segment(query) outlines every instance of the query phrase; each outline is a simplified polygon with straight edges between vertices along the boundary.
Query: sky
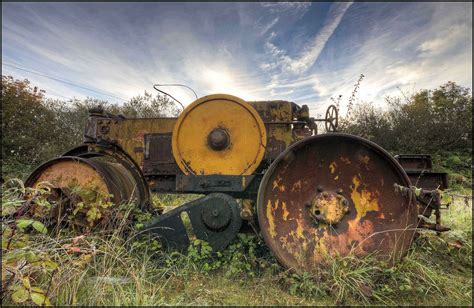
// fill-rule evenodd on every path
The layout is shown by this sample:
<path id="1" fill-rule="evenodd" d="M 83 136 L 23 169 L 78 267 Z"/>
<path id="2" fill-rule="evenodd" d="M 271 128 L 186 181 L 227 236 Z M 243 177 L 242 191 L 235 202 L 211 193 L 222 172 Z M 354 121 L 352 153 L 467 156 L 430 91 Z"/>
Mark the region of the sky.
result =
<path id="1" fill-rule="evenodd" d="M 364 75 L 356 98 L 383 107 L 386 95 L 399 95 L 426 88 L 432 89 L 450 80 L 472 89 L 472 3 L 377 3 L 325 2 L 159 3 L 2 3 L 2 74 L 30 80 L 33 85 L 45 90 L 48 97 L 63 99 L 92 97 L 120 103 L 147 91 L 153 93 L 153 83 L 179 83 L 192 87 L 199 97 L 215 93 L 227 93 L 249 100 L 288 100 L 300 104 L 308 104 L 312 115 L 322 114 L 331 102 L 330 98 L 342 95 L 341 108 L 346 106 L 360 74 Z M 188 105 L 195 99 L 194 94 L 186 88 L 174 87 L 160 87 Z M 14 68 L 11 65 L 82 86 L 74 86 Z"/>

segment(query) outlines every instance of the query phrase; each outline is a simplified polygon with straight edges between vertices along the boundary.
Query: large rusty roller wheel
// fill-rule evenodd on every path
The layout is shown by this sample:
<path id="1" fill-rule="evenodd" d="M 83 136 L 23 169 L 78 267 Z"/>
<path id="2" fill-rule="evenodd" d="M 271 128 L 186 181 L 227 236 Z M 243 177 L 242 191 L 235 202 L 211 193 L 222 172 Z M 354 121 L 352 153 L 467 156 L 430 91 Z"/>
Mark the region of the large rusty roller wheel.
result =
<path id="1" fill-rule="evenodd" d="M 259 190 L 257 206 L 259 224 L 265 241 L 279 262 L 284 266 L 300 272 L 311 271 L 327 257 L 338 255 L 344 256 L 350 253 L 360 256 L 374 253 L 380 258 L 393 261 L 399 260 L 407 251 L 411 243 L 417 223 L 417 215 L 416 206 L 394 191 L 394 182 L 407 187 L 411 184 L 402 167 L 387 152 L 377 145 L 360 137 L 338 133 L 333 133 L 310 137 L 293 144 L 275 160 L 263 178 Z"/>
<path id="2" fill-rule="evenodd" d="M 35 188 L 41 185 L 48 185 L 53 190 L 50 198 L 54 206 L 49 214 L 50 218 L 67 222 L 84 227 L 92 227 L 113 219 L 110 215 L 114 207 L 124 202 L 138 201 L 137 184 L 130 172 L 121 164 L 105 160 L 68 156 L 63 156 L 46 162 L 36 169 L 25 182 L 26 186 Z"/>

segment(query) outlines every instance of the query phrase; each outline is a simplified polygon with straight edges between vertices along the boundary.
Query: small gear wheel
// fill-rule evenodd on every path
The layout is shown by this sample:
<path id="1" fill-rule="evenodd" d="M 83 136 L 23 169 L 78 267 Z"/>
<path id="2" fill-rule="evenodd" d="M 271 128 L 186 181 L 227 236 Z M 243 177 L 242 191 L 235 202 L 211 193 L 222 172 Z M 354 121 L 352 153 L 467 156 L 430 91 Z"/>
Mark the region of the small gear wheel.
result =
<path id="1" fill-rule="evenodd" d="M 226 227 L 230 222 L 232 215 L 232 210 L 228 203 L 222 200 L 212 200 L 212 202 L 208 203 L 202 210 L 201 214 L 201 218 L 205 226 L 211 230 L 216 231 L 220 230 Z"/>

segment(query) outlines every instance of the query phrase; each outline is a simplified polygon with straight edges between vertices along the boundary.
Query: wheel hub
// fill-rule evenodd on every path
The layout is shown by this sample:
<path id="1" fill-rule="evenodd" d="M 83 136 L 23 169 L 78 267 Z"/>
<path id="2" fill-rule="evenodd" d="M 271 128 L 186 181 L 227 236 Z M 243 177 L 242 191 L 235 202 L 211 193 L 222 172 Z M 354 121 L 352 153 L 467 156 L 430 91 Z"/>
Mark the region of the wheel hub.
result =
<path id="1" fill-rule="evenodd" d="M 209 133 L 208 138 L 208 144 L 213 150 L 220 151 L 225 149 L 229 146 L 230 140 L 230 139 L 229 135 L 225 129 L 219 128 L 215 128 Z"/>
<path id="2" fill-rule="evenodd" d="M 331 225 L 334 225 L 341 221 L 342 219 L 349 210 L 349 203 L 347 199 L 342 195 L 342 191 L 337 193 L 333 191 L 322 191 L 317 193 L 310 203 L 308 208 L 310 216 L 314 221 L 317 225 L 320 221 L 321 222 Z"/>
<path id="3" fill-rule="evenodd" d="M 230 206 L 226 203 L 219 200 L 212 200 L 203 207 L 201 214 L 202 221 L 206 227 L 212 230 L 216 231 L 221 229 L 225 227 L 229 224 L 232 215 Z"/>

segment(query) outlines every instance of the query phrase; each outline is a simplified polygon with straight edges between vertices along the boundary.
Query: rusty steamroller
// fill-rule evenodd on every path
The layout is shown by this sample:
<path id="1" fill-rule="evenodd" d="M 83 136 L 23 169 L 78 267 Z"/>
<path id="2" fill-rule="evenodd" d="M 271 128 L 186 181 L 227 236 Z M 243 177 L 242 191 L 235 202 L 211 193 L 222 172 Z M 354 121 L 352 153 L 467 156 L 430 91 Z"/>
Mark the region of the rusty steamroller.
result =
<path id="1" fill-rule="evenodd" d="M 191 193 L 205 196 L 160 214 L 146 224 L 143 231 L 157 236 L 166 248 L 187 249 L 191 236 L 207 241 L 215 251 L 223 250 L 241 232 L 253 229 L 260 233 L 269 248 L 281 265 L 299 272 L 310 271 L 326 256 L 354 253 L 361 256 L 374 253 L 383 258 L 398 260 L 407 252 L 419 223 L 418 213 L 430 216 L 435 203 L 427 201 L 435 192 L 427 189 L 415 195 L 412 181 L 414 177 L 423 180 L 416 185 L 423 188 L 424 179 L 428 179 L 432 189 L 445 185 L 443 175 L 412 167 L 405 170 L 403 165 L 426 160 L 428 156 L 401 156 L 396 159 L 375 143 L 356 136 L 337 132 L 338 122 L 336 106 L 329 106 L 324 119 L 315 119 L 309 116 L 308 106 L 286 101 L 245 101 L 232 95 L 216 94 L 199 98 L 185 108 L 178 118 L 127 118 L 117 115 L 107 114 L 100 108 L 91 109 L 82 145 L 38 167 L 27 180 L 27 185 L 33 187 L 44 181 L 51 183 L 58 198 L 68 199 L 74 186 L 88 187 L 95 192 L 94 198 L 102 198 L 104 208 L 132 200 L 142 209 L 149 209 L 151 204 L 150 193 Z M 325 123 L 327 133 L 317 134 L 317 120 Z M 104 210 L 97 223 L 111 218 Z M 430 227 L 439 231 L 439 224 Z M 67 212 L 66 208 L 55 212 Z"/>

